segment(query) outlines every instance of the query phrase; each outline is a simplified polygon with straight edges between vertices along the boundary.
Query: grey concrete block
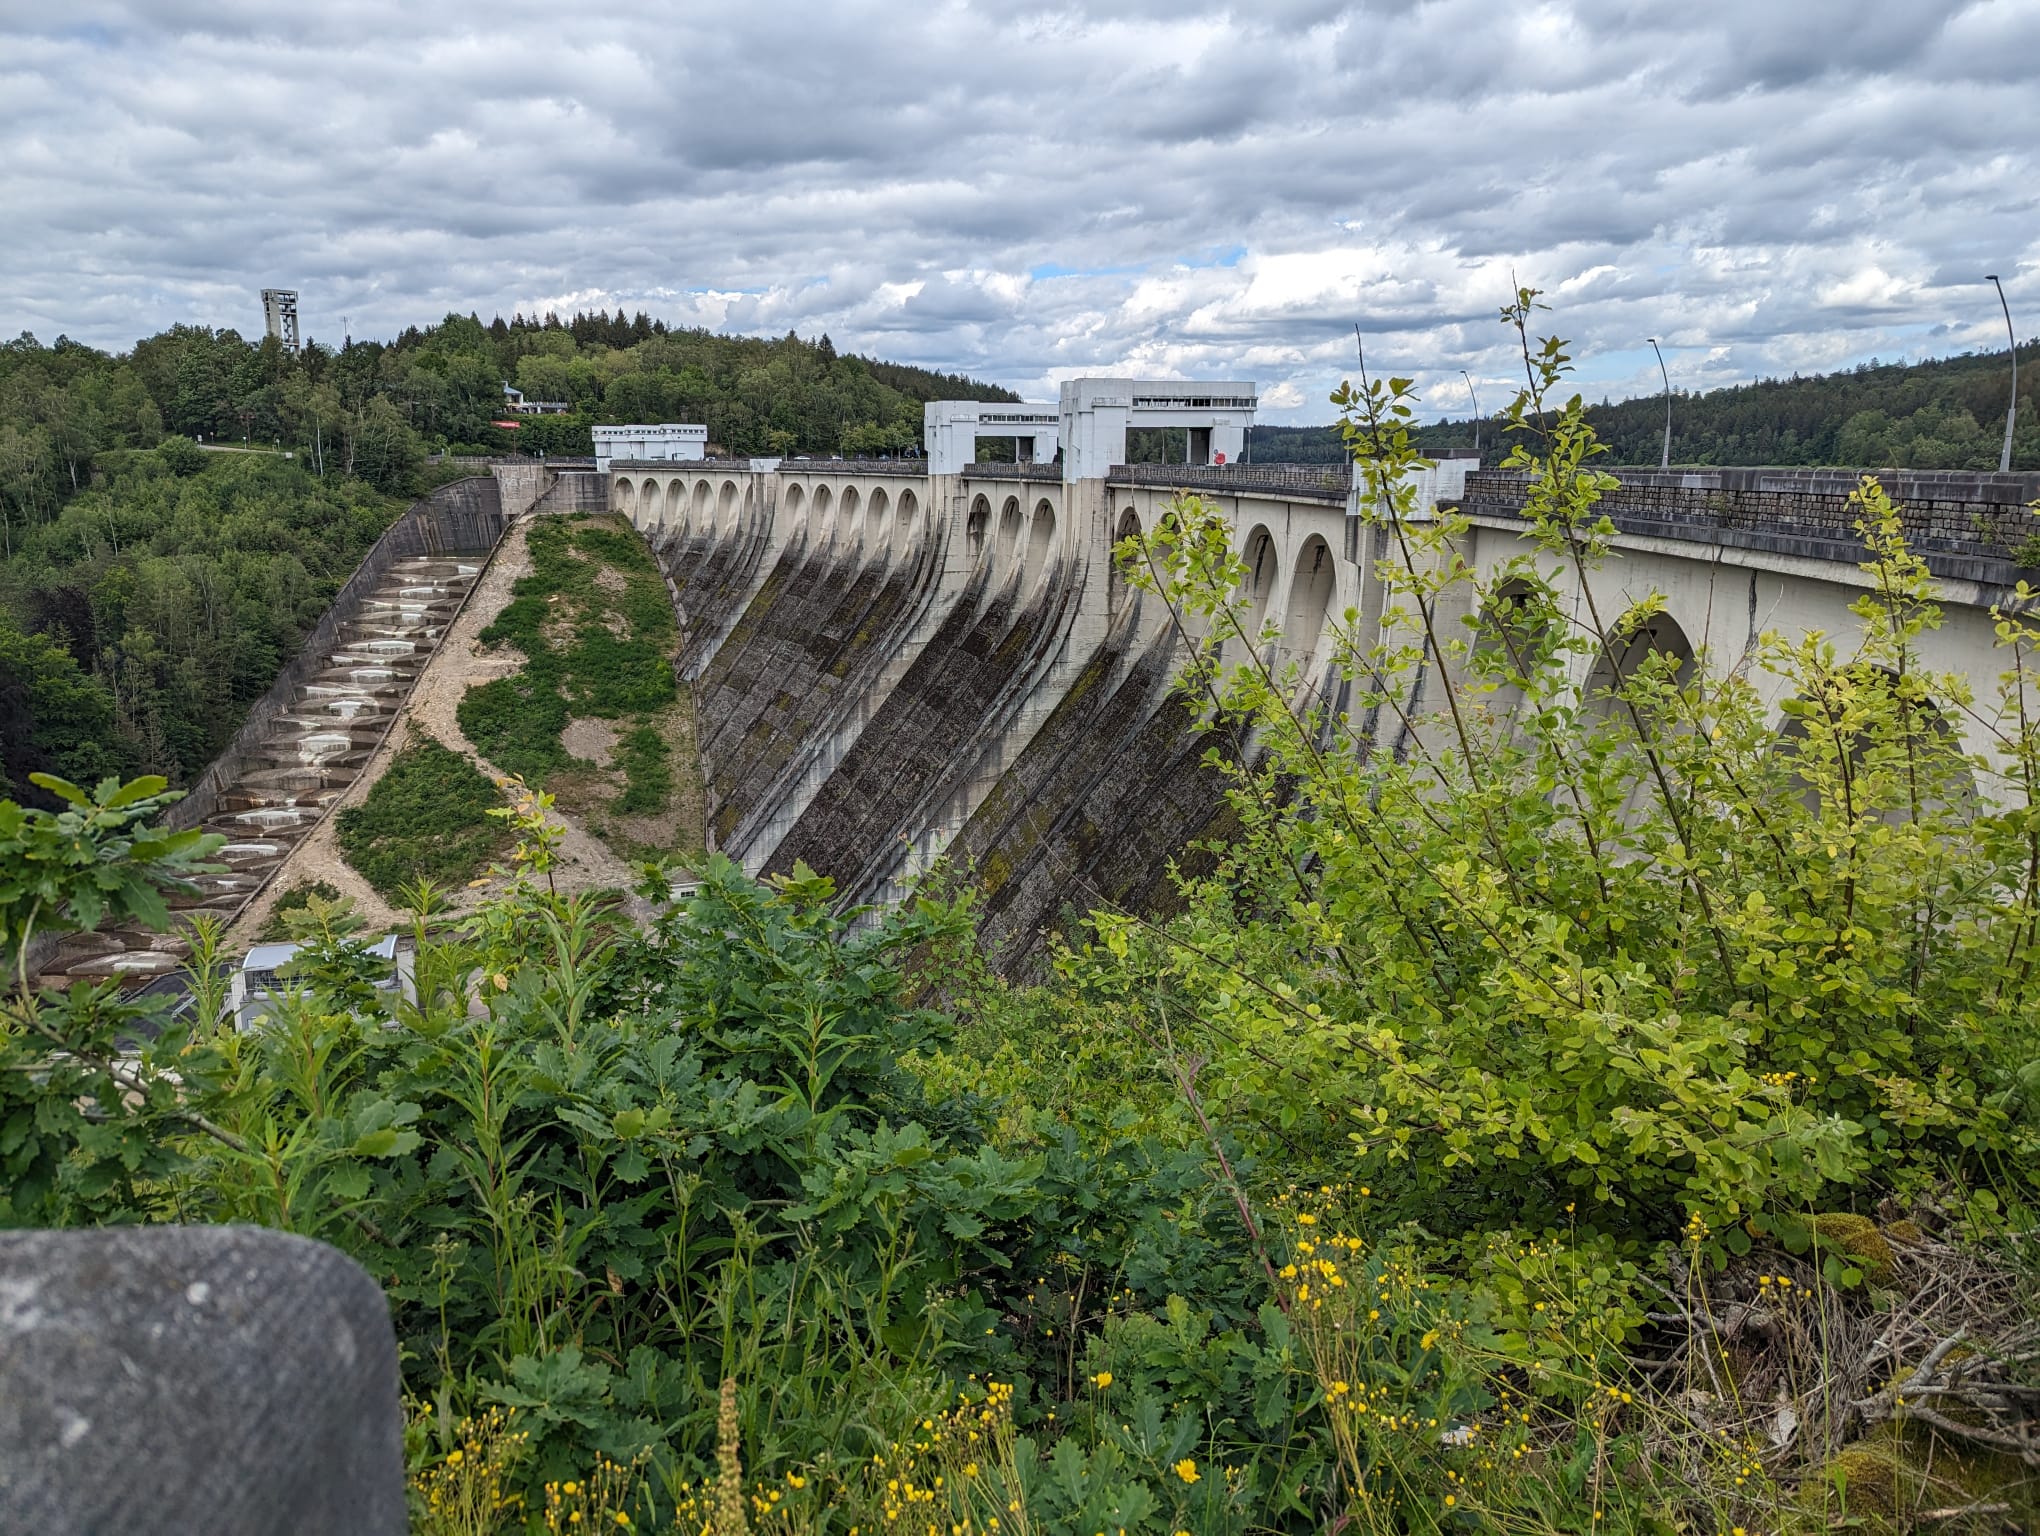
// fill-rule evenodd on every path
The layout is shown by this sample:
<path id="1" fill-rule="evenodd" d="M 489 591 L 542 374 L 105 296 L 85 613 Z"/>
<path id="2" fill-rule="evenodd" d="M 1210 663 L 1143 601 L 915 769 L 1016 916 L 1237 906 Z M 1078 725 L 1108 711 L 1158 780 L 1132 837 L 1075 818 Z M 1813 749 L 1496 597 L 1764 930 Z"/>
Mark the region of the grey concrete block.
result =
<path id="1" fill-rule="evenodd" d="M 0 1233 L 0 1532 L 60 1536 L 202 1532 L 209 1536 L 394 1536 L 407 1528 L 397 1348 L 384 1295 L 355 1262 L 322 1243 L 257 1229 L 229 1227 L 134 1227 L 80 1231 Z"/>

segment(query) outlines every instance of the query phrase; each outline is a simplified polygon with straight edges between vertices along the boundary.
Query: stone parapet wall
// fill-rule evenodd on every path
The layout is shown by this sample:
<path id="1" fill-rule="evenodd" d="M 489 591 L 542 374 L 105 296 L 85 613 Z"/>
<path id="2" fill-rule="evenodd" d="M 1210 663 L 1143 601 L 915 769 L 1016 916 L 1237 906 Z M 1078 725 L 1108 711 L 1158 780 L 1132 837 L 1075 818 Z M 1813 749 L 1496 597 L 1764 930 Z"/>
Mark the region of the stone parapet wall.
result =
<path id="1" fill-rule="evenodd" d="M 1601 506 L 1621 530 L 1852 563 L 1862 559 L 1862 543 L 1855 526 L 1860 511 L 1848 500 L 1864 474 L 1874 474 L 1901 509 L 1907 538 L 1937 575 L 2007 586 L 2017 578 L 2012 555 L 2040 526 L 2030 506 L 2040 495 L 2040 472 L 1993 473 L 1952 471 L 1733 468 L 1678 470 L 1611 468 L 1622 484 L 1605 498 Z M 1480 470 L 1469 474 L 1459 510 L 1470 515 L 1520 518 L 1528 476 L 1522 470 Z"/>
<path id="2" fill-rule="evenodd" d="M 1350 463 L 1282 464 L 1195 465 L 1143 464 L 1115 466 L 1108 471 L 1107 484 L 1246 494 L 1273 491 L 1320 500 L 1345 501 L 1351 488 L 1352 467 Z"/>
<path id="3" fill-rule="evenodd" d="M 1018 481 L 1062 483 L 1063 468 L 1057 464 L 987 462 L 971 464 L 962 471 L 962 478 L 969 480 Z"/>
<path id="4" fill-rule="evenodd" d="M 779 460 L 778 470 L 780 474 L 870 477 L 884 476 L 926 479 L 929 472 L 927 461 L 923 459 L 907 459 L 789 458 Z"/>

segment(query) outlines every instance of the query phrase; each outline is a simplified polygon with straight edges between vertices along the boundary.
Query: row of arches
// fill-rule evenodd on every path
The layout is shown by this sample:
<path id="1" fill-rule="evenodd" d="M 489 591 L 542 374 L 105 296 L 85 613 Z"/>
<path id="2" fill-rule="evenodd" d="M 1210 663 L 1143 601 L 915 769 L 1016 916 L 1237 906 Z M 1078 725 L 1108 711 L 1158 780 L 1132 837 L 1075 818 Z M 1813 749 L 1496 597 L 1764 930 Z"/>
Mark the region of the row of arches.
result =
<path id="1" fill-rule="evenodd" d="M 1653 719 L 1647 707 L 1638 721 L 1622 698 L 1623 685 L 1650 670 L 1659 672 L 1681 688 L 1693 680 L 1699 651 L 1683 626 L 1669 614 L 1656 611 L 1632 624 L 1617 625 L 1622 639 L 1595 654 L 1580 686 L 1579 701 L 1584 719 L 1640 727 L 1653 733 L 1685 729 L 1675 722 Z M 1531 616 L 1528 585 L 1511 582 L 1492 593 L 1476 624 L 1475 648 L 1499 659 L 1506 656 L 1508 674 L 1520 674 L 1547 653 L 1555 637 L 1541 630 Z M 1972 771 L 1954 759 L 1959 749 L 1959 735 L 1938 703 L 1925 698 L 1905 706 L 1913 727 L 1946 749 L 1947 776 L 1928 796 L 1934 803 L 1974 805 L 1978 791 Z M 1797 751 L 1809 736 L 1808 719 L 1833 718 L 1831 702 L 1803 695 L 1778 701 L 1773 741 L 1778 749 Z M 1512 675 L 1488 692 L 1487 707 L 1501 716 L 1507 729 L 1525 701 L 1524 689 Z M 1897 687 L 1897 677 L 1878 668 L 1850 668 L 1851 686 Z M 1859 765 L 1869 743 L 1857 738 L 1834 743 Z M 1816 793 L 1799 780 L 1810 807 Z"/>
<path id="2" fill-rule="evenodd" d="M 849 563 L 876 561 L 884 565 L 903 561 L 912 553 L 924 534 L 922 506 L 914 490 L 902 488 L 895 493 L 882 486 L 863 493 L 854 485 L 836 489 L 824 483 L 810 490 L 796 483 L 783 492 L 780 511 L 789 539 L 805 533 L 811 550 L 830 552 L 836 559 Z"/>
<path id="3" fill-rule="evenodd" d="M 844 560 L 882 559 L 888 562 L 906 557 L 923 535 L 923 506 L 915 490 L 879 487 L 864 493 L 854 486 L 837 489 L 825 484 L 811 490 L 797 483 L 784 489 L 779 514 L 789 538 L 803 533 Z M 690 484 L 684 475 L 665 480 L 618 475 L 611 484 L 611 507 L 644 528 L 658 527 L 702 537 L 730 537 L 749 524 L 759 504 L 756 488 L 727 478 L 718 485 L 706 476 Z"/>
<path id="4" fill-rule="evenodd" d="M 1018 592 L 1023 600 L 1030 598 L 1043 579 L 1055 547 L 1057 524 L 1054 506 L 1046 497 L 1037 500 L 1031 512 L 1024 512 L 1018 496 L 1006 496 L 998 512 L 995 530 L 992 503 L 982 492 L 973 499 L 965 524 L 966 552 L 974 567 L 988 567 L 994 580 L 1002 584 L 1018 571 Z"/>
<path id="5" fill-rule="evenodd" d="M 734 535 L 750 518 L 756 504 L 754 487 L 724 479 L 719 486 L 706 477 L 696 480 L 691 488 L 682 476 L 664 481 L 647 475 L 640 482 L 627 475 L 618 475 L 611 485 L 611 506 L 641 527 L 654 526 L 701 535 L 724 537 Z"/>

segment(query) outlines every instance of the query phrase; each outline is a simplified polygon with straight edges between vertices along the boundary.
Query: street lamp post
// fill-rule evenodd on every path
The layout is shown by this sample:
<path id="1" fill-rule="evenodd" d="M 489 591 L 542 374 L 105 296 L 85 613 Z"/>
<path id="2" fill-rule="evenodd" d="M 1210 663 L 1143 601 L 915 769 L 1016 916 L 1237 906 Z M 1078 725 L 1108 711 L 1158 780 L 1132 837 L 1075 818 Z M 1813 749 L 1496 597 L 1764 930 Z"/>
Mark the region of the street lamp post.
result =
<path id="1" fill-rule="evenodd" d="M 2011 394 L 2001 455 L 2000 473 L 2010 472 L 2017 403 L 2017 375 L 2016 338 L 2001 282 L 1997 275 L 1991 274 L 1985 277 L 1997 291 L 2006 320 L 2011 364 Z"/>
<path id="2" fill-rule="evenodd" d="M 1473 447 L 1478 465 L 1480 457 L 1480 413 L 1477 394 L 1469 374 L 1462 368 L 1462 377 L 1467 382 L 1474 412 L 1473 427 Z"/>
<path id="3" fill-rule="evenodd" d="M 1665 406 L 1665 424 L 1660 468 L 1669 469 L 1672 426 L 1672 406 L 1668 375 L 1657 338 L 1652 337 L 1648 339 L 1659 362 L 1664 384 Z"/>

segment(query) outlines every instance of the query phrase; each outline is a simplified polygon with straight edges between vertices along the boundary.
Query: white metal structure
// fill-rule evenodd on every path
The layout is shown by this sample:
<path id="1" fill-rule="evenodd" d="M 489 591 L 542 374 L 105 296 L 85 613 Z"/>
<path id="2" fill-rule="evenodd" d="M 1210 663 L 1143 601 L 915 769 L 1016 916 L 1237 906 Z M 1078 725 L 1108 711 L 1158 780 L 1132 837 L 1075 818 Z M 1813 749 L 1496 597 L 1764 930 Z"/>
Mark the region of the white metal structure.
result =
<path id="1" fill-rule="evenodd" d="M 274 943 L 253 946 L 232 978 L 227 1006 L 237 1028 L 247 1029 L 272 1012 L 276 1002 L 292 989 L 289 982 L 277 974 L 302 948 L 296 943 Z M 384 997 L 384 1013 L 393 1015 L 396 998 L 415 1001 L 412 954 L 398 954 L 396 934 L 390 934 L 374 944 L 363 946 L 363 954 L 388 963 L 387 973 L 379 976 L 375 984 Z"/>
<path id="2" fill-rule="evenodd" d="M 975 461 L 977 441 L 986 438 L 1013 438 L 1018 443 L 1017 458 L 1039 464 L 1054 463 L 1059 441 L 1059 412 L 1047 404 L 1019 404 L 972 401 L 931 401 L 924 404 L 924 445 L 932 474 L 960 474 Z"/>
<path id="3" fill-rule="evenodd" d="M 697 461 L 706 458 L 707 430 L 704 424 L 596 426 L 591 428 L 597 471 L 606 473 L 612 461 Z"/>

